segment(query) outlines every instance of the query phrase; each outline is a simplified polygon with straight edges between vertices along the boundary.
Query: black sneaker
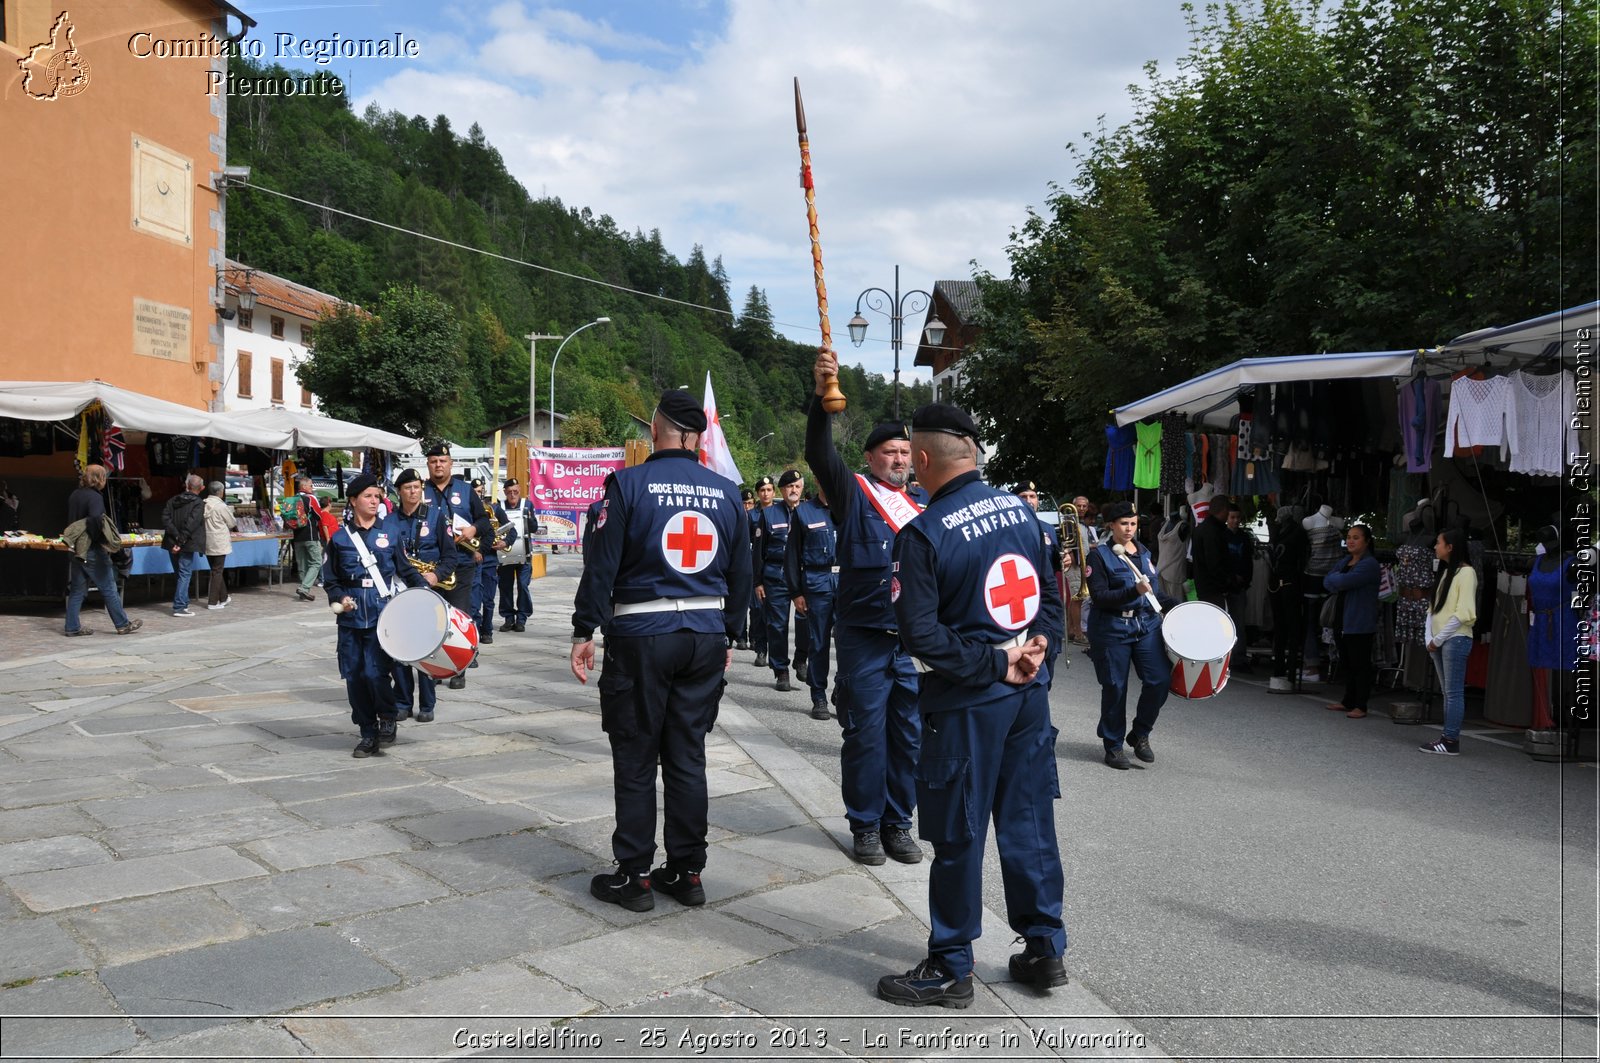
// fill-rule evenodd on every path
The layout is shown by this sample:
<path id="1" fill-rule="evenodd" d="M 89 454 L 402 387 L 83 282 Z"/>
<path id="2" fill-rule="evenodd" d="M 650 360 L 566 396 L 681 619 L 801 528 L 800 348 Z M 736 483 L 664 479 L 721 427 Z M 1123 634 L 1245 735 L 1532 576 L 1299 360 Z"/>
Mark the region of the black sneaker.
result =
<path id="1" fill-rule="evenodd" d="M 1069 979 L 1065 971 L 1062 957 L 1037 954 L 1026 946 L 1023 952 L 1012 955 L 1009 960 L 1009 971 L 1013 981 L 1032 985 L 1041 990 L 1067 984 Z"/>
<path id="2" fill-rule="evenodd" d="M 735 645 L 735 650 L 746 651 L 751 650 L 751 645 L 748 640 L 738 640 Z"/>
<path id="3" fill-rule="evenodd" d="M 1431 742 L 1425 743 L 1418 747 L 1421 752 L 1453 756 L 1459 756 L 1459 742 L 1441 737 Z"/>
<path id="4" fill-rule="evenodd" d="M 790 672 L 785 670 L 776 671 L 774 689 L 778 691 L 785 692 L 792 691 L 793 688 L 790 681 Z"/>
<path id="5" fill-rule="evenodd" d="M 416 723 L 426 723 L 433 722 L 435 713 L 431 710 L 418 710 L 414 716 Z"/>
<path id="6" fill-rule="evenodd" d="M 765 667 L 767 664 L 767 656 L 765 652 L 758 652 L 753 664 L 757 667 Z"/>
<path id="7" fill-rule="evenodd" d="M 492 644 L 494 640 L 491 628 L 485 628 L 480 636 L 480 644 L 485 645 Z"/>
<path id="8" fill-rule="evenodd" d="M 397 720 L 379 720 L 378 725 L 378 737 L 380 744 L 386 745 L 395 743 L 397 736 Z"/>
<path id="9" fill-rule="evenodd" d="M 853 854 L 856 860 L 864 865 L 875 866 L 884 864 L 886 859 L 885 852 L 879 831 L 877 829 L 854 833 Z"/>
<path id="10" fill-rule="evenodd" d="M 1131 770 L 1131 765 L 1122 749 L 1108 750 L 1105 754 L 1104 762 L 1109 767 L 1119 770 Z"/>
<path id="11" fill-rule="evenodd" d="M 501 633 L 514 631 L 516 627 L 515 621 L 506 620 L 498 629 Z"/>
<path id="12" fill-rule="evenodd" d="M 810 715 L 812 719 L 824 721 L 831 719 L 831 714 L 828 705 L 825 701 L 814 701 L 811 707 Z"/>
<path id="13" fill-rule="evenodd" d="M 883 826 L 880 832 L 882 848 L 887 855 L 902 863 L 920 863 L 925 855 L 907 827 Z"/>
<path id="14" fill-rule="evenodd" d="M 705 904 L 706 897 L 699 872 L 677 872 L 664 866 L 652 871 L 649 878 L 653 890 L 666 893 L 682 904 L 688 906 L 697 906 Z"/>
<path id="15" fill-rule="evenodd" d="M 590 891 L 592 896 L 607 903 L 617 904 L 628 910 L 639 912 L 653 910 L 654 898 L 650 876 L 619 871 L 615 873 L 594 876 L 591 881 Z"/>
<path id="16" fill-rule="evenodd" d="M 466 679 L 464 674 L 458 674 L 448 679 L 447 688 L 453 690 L 466 688 Z"/>
<path id="17" fill-rule="evenodd" d="M 352 752 L 352 757 L 358 759 L 385 755 L 377 735 L 369 737 L 363 737 Z"/>
<path id="18" fill-rule="evenodd" d="M 948 1008 L 963 1009 L 970 1007 L 974 999 L 974 988 L 970 975 L 957 981 L 936 959 L 928 958 L 903 975 L 891 975 L 880 978 L 877 989 L 882 999 L 901 1006 L 918 1007 L 938 1005 Z"/>
<path id="19" fill-rule="evenodd" d="M 1138 736 L 1130 735 L 1127 740 L 1135 755 L 1140 761 L 1147 763 L 1153 763 L 1156 759 L 1147 736 Z"/>
<path id="20" fill-rule="evenodd" d="M 525 622 L 518 621 L 514 626 L 514 631 L 520 633 L 525 632 Z"/>

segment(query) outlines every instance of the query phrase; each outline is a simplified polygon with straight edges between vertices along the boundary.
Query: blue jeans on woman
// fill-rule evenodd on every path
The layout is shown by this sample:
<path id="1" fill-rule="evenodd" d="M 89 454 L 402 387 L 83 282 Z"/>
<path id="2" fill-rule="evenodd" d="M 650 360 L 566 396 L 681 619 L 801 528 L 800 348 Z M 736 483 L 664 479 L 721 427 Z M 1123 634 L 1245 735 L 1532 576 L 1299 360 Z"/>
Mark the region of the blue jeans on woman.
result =
<path id="1" fill-rule="evenodd" d="M 1430 649 L 1429 653 L 1441 683 L 1444 707 L 1443 737 L 1453 742 L 1458 740 L 1464 715 L 1464 688 L 1467 665 L 1473 642 L 1471 635 L 1458 635 L 1448 638 L 1440 649 Z"/>
<path id="2" fill-rule="evenodd" d="M 65 630 L 68 634 L 80 629 L 80 610 L 86 595 L 88 583 L 91 579 L 102 596 L 112 624 L 119 629 L 128 626 L 129 620 L 123 609 L 116 581 L 113 563 L 110 556 L 101 546 L 90 546 L 82 563 L 75 557 L 69 560 L 70 588 L 66 605 Z"/>

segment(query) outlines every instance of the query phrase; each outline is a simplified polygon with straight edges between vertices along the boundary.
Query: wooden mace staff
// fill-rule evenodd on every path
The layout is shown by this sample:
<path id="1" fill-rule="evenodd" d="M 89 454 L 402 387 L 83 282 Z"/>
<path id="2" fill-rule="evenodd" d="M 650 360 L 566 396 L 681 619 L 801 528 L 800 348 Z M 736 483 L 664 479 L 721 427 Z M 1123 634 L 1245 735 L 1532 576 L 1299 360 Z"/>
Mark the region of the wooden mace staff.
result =
<path id="1" fill-rule="evenodd" d="M 805 194 L 821 335 L 821 348 L 831 350 L 831 332 L 815 198 L 815 192 L 806 122 L 798 77 L 794 77 L 794 84 L 796 120 L 801 161 L 800 181 Z M 821 399 L 823 407 L 830 415 L 845 410 L 847 401 L 834 374 L 825 384 L 825 392 Z"/>

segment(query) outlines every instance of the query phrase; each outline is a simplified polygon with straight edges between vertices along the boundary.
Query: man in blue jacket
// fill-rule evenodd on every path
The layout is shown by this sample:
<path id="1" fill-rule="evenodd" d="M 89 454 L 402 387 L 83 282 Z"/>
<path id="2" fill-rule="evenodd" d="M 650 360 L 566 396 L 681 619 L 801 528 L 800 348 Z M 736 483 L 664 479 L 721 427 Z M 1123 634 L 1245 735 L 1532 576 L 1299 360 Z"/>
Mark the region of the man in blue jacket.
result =
<path id="1" fill-rule="evenodd" d="M 969 415 L 952 405 L 930 404 L 913 413 L 911 445 L 919 481 L 933 493 L 925 511 L 900 531 L 895 543 L 894 609 L 902 642 L 922 673 L 918 705 L 924 723 L 917 778 L 919 835 L 935 847 L 929 878 L 929 956 L 909 972 L 880 979 L 879 996 L 903 1006 L 969 1007 L 974 999 L 972 942 L 981 934 L 983 864 L 988 825 L 993 820 L 1010 929 L 1024 940 L 1024 949 L 1009 959 L 1012 979 L 1045 989 L 1065 983 L 1062 870 L 1052 804 L 1060 795 L 1048 696 L 1049 673 L 1060 647 L 1064 611 L 1040 524 L 1025 500 L 982 483 L 976 468 L 977 430 Z"/>
<path id="2" fill-rule="evenodd" d="M 785 578 L 797 617 L 796 666 L 811 690 L 811 717 L 818 720 L 830 720 L 828 700 L 829 650 L 834 625 L 833 612 L 838 583 L 836 532 L 824 491 L 820 491 L 817 500 L 801 499 L 792 512 L 785 558 Z"/>
<path id="3" fill-rule="evenodd" d="M 423 500 L 423 481 L 416 469 L 404 469 L 395 480 L 400 503 L 389 519 L 396 529 L 403 552 L 411 566 L 419 570 L 428 586 L 436 588 L 442 583 L 453 585 L 457 554 L 451 533 L 449 514 L 435 510 Z M 418 723 L 432 722 L 437 703 L 436 681 L 431 675 L 410 665 L 396 662 L 393 670 L 398 719 L 415 718 Z M 394 740 L 395 730 L 392 724 L 380 722 L 380 741 L 386 745 Z"/>
<path id="4" fill-rule="evenodd" d="M 396 578 L 411 587 L 428 586 L 421 573 L 405 559 L 398 529 L 392 522 L 377 516 L 384 494 L 371 473 L 360 473 L 345 491 L 350 505 L 350 518 L 329 541 L 321 577 L 330 605 L 338 611 L 338 660 L 354 722 L 362 737 L 351 755 L 357 759 L 383 755 L 380 738 L 393 735 L 397 713 L 391 677 L 394 662 L 379 644 L 376 631 L 379 614 L 392 593 Z"/>

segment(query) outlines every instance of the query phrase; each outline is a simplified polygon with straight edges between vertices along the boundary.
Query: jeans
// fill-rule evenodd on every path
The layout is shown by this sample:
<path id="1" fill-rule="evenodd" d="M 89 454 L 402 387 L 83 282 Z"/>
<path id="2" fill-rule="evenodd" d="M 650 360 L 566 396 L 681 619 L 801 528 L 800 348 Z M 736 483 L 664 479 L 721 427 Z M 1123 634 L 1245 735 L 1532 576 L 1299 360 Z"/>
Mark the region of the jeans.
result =
<path id="1" fill-rule="evenodd" d="M 322 544 L 314 538 L 294 542 L 294 549 L 299 575 L 299 591 L 304 594 L 311 594 L 321 570 L 323 558 Z"/>
<path id="2" fill-rule="evenodd" d="M 1458 740 L 1464 715 L 1464 687 L 1467 664 L 1473 642 L 1471 635 L 1455 635 L 1446 640 L 1440 649 L 1430 649 L 1429 653 L 1439 678 L 1443 694 L 1444 708 L 1443 738 L 1453 741 Z"/>
<path id="3" fill-rule="evenodd" d="M 176 582 L 172 608 L 174 613 L 182 612 L 189 606 L 192 577 L 196 554 L 188 549 L 173 555 L 173 562 L 176 573 Z"/>
<path id="4" fill-rule="evenodd" d="M 80 610 L 86 594 L 88 581 L 92 580 L 104 600 L 107 612 L 114 627 L 119 629 L 128 625 L 129 620 L 123 608 L 110 555 L 100 546 L 91 546 L 87 552 L 86 559 L 81 562 L 75 557 L 69 559 L 70 587 L 66 607 L 64 631 L 71 633 L 80 629 Z"/>
<path id="5" fill-rule="evenodd" d="M 498 569 L 500 604 L 500 614 L 507 623 L 525 623 L 531 615 L 532 603 L 530 590 L 531 562 L 523 562 L 519 564 L 501 564 Z"/>

